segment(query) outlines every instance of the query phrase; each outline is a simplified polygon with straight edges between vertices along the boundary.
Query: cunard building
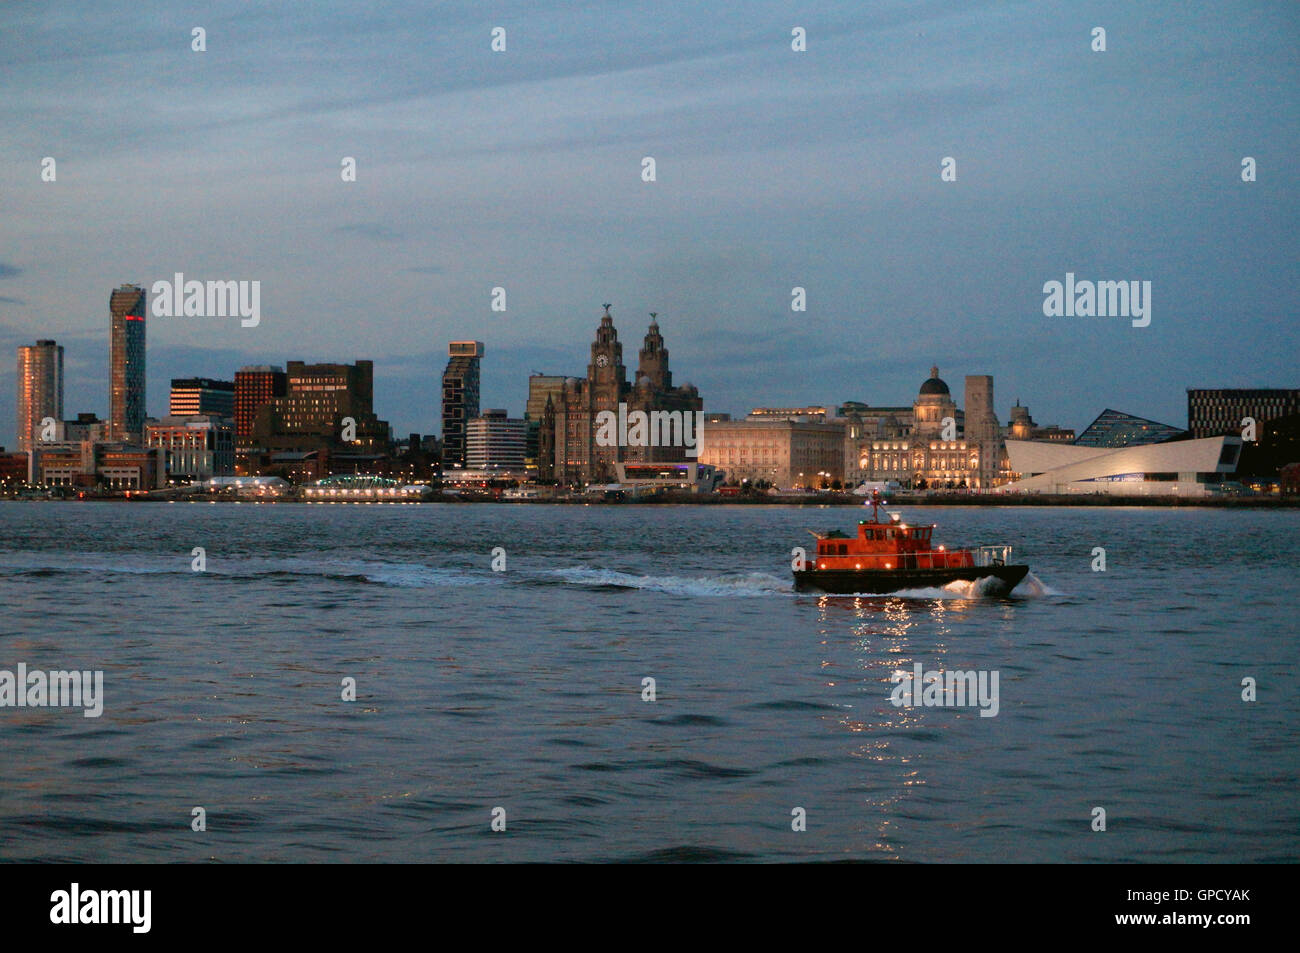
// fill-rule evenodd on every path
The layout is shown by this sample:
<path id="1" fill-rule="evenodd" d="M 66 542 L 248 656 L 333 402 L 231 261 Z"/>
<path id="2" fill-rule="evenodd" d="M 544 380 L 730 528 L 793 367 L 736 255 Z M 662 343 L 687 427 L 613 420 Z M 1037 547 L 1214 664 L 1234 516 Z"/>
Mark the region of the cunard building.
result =
<path id="1" fill-rule="evenodd" d="M 539 478 L 565 485 L 611 482 L 616 479 L 615 463 L 678 462 L 693 460 L 682 440 L 642 441 L 628 439 L 620 432 L 618 440 L 598 439 L 600 427 L 598 416 L 604 411 L 625 419 L 634 413 L 675 412 L 681 415 L 702 411 L 702 401 L 696 388 L 689 383 L 674 388 L 666 348 L 654 313 L 640 350 L 635 380 L 628 382 L 622 348 L 607 304 L 592 344 L 586 378 L 567 378 L 560 389 L 548 396 L 539 434 Z"/>

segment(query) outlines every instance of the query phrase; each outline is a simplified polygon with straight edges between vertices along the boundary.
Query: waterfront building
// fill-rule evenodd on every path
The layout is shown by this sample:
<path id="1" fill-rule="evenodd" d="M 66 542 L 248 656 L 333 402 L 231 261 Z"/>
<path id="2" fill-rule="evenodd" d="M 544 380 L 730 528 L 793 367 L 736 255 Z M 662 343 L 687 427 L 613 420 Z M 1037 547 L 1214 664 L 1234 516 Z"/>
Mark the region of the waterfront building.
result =
<path id="1" fill-rule="evenodd" d="M 5 452 L 3 447 L 0 447 L 0 490 L 11 490 L 19 484 L 31 482 L 30 469 L 31 456 L 29 452 Z"/>
<path id="2" fill-rule="evenodd" d="M 700 462 L 725 471 L 727 481 L 756 483 L 760 481 L 778 488 L 819 488 L 843 480 L 845 421 L 821 421 L 766 415 L 756 419 L 752 415 L 744 420 L 709 423 L 703 430 Z"/>
<path id="3" fill-rule="evenodd" d="M 539 444 L 553 448 L 552 476 L 559 484 L 608 483 L 613 479 L 616 462 L 685 462 L 694 458 L 700 447 L 696 416 L 689 419 L 691 446 L 687 446 L 686 416 L 702 412 L 703 405 L 697 389 L 689 383 L 674 387 L 666 347 L 654 312 L 641 348 L 634 382 L 628 382 L 620 342 L 607 304 L 590 348 L 590 359 L 585 378 L 567 378 L 558 397 L 549 395 L 550 412 L 544 412 Z M 625 439 L 621 423 L 615 440 L 601 440 L 601 425 L 605 412 L 623 422 L 643 413 L 649 419 L 665 422 L 665 428 L 652 425 L 645 439 Z"/>
<path id="4" fill-rule="evenodd" d="M 145 421 L 146 379 L 145 373 L 146 339 L 146 292 L 136 285 L 124 284 L 110 294 L 110 407 L 108 439 L 115 441 L 140 441 Z"/>
<path id="5" fill-rule="evenodd" d="M 873 417 L 848 404 L 849 435 L 846 455 L 852 481 L 894 481 L 912 488 L 990 489 L 1008 479 L 1003 430 L 994 412 L 993 378 L 988 375 L 968 375 L 965 380 L 965 410 L 958 408 L 945 381 L 938 376 L 938 367 L 932 367 L 930 376 L 921 385 L 909 416 L 899 408 L 887 408 L 891 413 L 878 413 Z"/>
<path id="6" fill-rule="evenodd" d="M 29 482 L 52 486 L 75 486 L 88 487 L 94 485 L 96 472 L 96 448 L 105 445 L 84 441 L 62 440 L 38 443 L 30 453 Z"/>
<path id="7" fill-rule="evenodd" d="M 482 341 L 452 341 L 448 347 L 449 360 L 442 377 L 442 467 L 444 471 L 453 467 L 466 467 L 466 442 L 468 421 L 480 416 L 480 365 L 485 350 Z"/>
<path id="8" fill-rule="evenodd" d="M 618 486 L 638 495 L 644 492 L 670 489 L 687 490 L 693 493 L 709 493 L 715 491 L 727 476 L 724 472 L 709 464 L 697 462 L 667 463 L 634 463 L 616 462 L 615 475 Z"/>
<path id="9" fill-rule="evenodd" d="M 285 396 L 271 399 L 257 411 L 251 442 L 263 453 L 331 451 L 336 461 L 346 458 L 357 463 L 386 454 L 389 434 L 387 422 L 379 419 L 373 411 L 373 361 L 360 360 L 353 364 L 335 363 L 315 364 L 293 361 L 287 363 Z"/>
<path id="10" fill-rule="evenodd" d="M 283 368 L 267 365 L 250 365 L 242 368 L 235 374 L 234 393 L 235 438 L 237 451 L 247 451 L 253 448 L 253 433 L 257 415 L 261 408 L 277 398 L 285 396 L 286 390 L 286 376 Z"/>
<path id="11" fill-rule="evenodd" d="M 1264 423 L 1300 413 L 1300 389 L 1188 389 L 1188 427 L 1193 438 L 1229 434 L 1242 435 L 1245 417 L 1256 421 L 1258 433 Z"/>
<path id="12" fill-rule="evenodd" d="M 162 448 L 165 452 L 165 464 L 168 478 L 173 481 L 201 481 L 212 477 L 233 475 L 235 461 L 234 438 L 234 424 L 232 418 L 213 415 L 198 415 L 180 416 L 172 415 L 157 421 L 149 421 L 146 425 L 146 446 Z"/>
<path id="13" fill-rule="evenodd" d="M 1235 471 L 1242 447 L 1240 436 L 1214 437 L 1108 447 L 1040 441 L 1006 441 L 1010 467 L 1016 479 L 1001 488 L 1004 492 L 1031 493 L 1076 493 L 1194 497 L 1207 495 Z"/>
<path id="14" fill-rule="evenodd" d="M 31 452 L 31 481 L 47 485 L 89 487 L 97 484 L 109 489 L 126 490 L 147 490 L 166 486 L 165 451 L 157 447 L 144 447 L 127 444 L 56 441 L 42 444 Z"/>
<path id="15" fill-rule="evenodd" d="M 170 416 L 181 417 L 200 415 L 211 415 L 233 418 L 235 411 L 235 382 L 198 378 L 187 378 L 171 380 L 169 410 Z"/>
<path id="16" fill-rule="evenodd" d="M 16 439 L 18 451 L 27 452 L 41 437 L 43 419 L 53 419 L 57 424 L 63 417 L 63 386 L 64 348 L 52 340 L 38 340 L 35 345 L 17 347 Z"/>
<path id="17" fill-rule="evenodd" d="M 521 419 L 509 419 L 505 410 L 488 409 L 468 422 L 466 434 L 466 467 L 470 469 L 524 471 L 526 467 L 529 422 Z"/>
<path id="18" fill-rule="evenodd" d="M 95 446 L 95 475 L 98 483 L 108 489 L 121 490 L 147 490 L 165 487 L 167 483 L 165 453 L 161 448 L 152 448 L 120 444 L 100 444 Z"/>
<path id="19" fill-rule="evenodd" d="M 1075 445 L 1096 448 L 1113 448 L 1157 444 L 1186 436 L 1187 432 L 1175 427 L 1107 408 L 1076 438 Z"/>

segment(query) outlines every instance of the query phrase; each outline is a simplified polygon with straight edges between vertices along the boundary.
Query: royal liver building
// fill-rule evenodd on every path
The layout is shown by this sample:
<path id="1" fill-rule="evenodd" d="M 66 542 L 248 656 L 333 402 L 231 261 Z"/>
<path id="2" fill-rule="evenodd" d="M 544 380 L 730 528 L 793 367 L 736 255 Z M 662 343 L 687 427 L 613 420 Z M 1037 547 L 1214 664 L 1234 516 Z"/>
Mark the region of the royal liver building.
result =
<path id="1" fill-rule="evenodd" d="M 641 349 L 634 383 L 628 381 L 620 342 L 607 304 L 590 350 L 586 378 L 567 378 L 562 388 L 547 401 L 539 437 L 540 477 L 565 485 L 612 482 L 615 478 L 614 462 L 676 462 L 690 459 L 682 439 L 661 439 L 668 430 L 657 431 L 645 440 L 635 428 L 601 428 L 601 421 L 635 419 L 637 413 L 665 412 L 676 420 L 702 410 L 702 401 L 694 385 L 673 386 L 667 350 L 654 313 Z M 662 413 L 655 416 L 663 421 L 669 417 Z"/>

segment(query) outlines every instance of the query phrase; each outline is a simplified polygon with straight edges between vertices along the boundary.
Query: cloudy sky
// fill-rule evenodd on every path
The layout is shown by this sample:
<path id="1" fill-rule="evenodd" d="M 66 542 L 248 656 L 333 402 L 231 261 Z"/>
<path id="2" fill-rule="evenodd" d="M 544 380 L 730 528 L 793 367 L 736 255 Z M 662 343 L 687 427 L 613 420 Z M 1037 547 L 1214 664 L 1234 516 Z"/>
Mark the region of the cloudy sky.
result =
<path id="1" fill-rule="evenodd" d="M 375 360 L 377 411 L 401 433 L 437 431 L 439 379 L 449 339 L 484 340 L 483 404 L 521 413 L 530 371 L 582 375 L 603 302 L 610 301 L 630 365 L 652 311 L 659 312 L 677 382 L 695 382 L 708 409 L 742 413 L 754 404 L 909 403 L 933 363 L 958 393 L 966 373 L 994 374 L 999 418 L 1018 397 L 1039 421 L 1081 428 L 1106 406 L 1183 425 L 1187 386 L 1297 386 L 1297 157 L 1300 153 L 1300 3 L 1277 2 L 841 2 L 716 4 L 701 2 L 177 3 L 125 2 L 9 4 L 0 8 L 0 444 L 13 444 L 15 346 L 51 336 L 66 347 L 65 414 L 108 411 L 108 294 L 118 284 L 171 277 L 260 280 L 263 318 L 255 329 L 230 318 L 150 318 L 148 333 L 148 411 L 163 415 L 171 376 L 230 377 L 244 363 Z M 1136 329 L 1127 318 L 1044 317 L 1042 285 L 1069 272 L 1086 279 L 1152 281 L 1152 324 Z M 342 157 L 357 158 L 357 182 L 341 181 Z M 792 287 L 807 289 L 807 312 L 791 311 Z M 957 181 L 940 181 L 942 157 L 956 158 Z M 1258 181 L 1242 182 L 1242 157 L 1255 157 Z M 491 289 L 506 288 L 507 311 L 491 311 Z M 642 182 L 642 157 L 655 158 L 657 181 Z M 807 52 L 791 50 L 792 28 L 805 28 Z M 491 51 L 492 28 L 505 28 L 506 52 Z M 57 181 L 40 180 L 45 156 L 56 159 Z M 206 53 L 191 50 L 193 27 L 206 30 Z M 1106 53 L 1091 50 L 1095 26 L 1106 28 Z"/>

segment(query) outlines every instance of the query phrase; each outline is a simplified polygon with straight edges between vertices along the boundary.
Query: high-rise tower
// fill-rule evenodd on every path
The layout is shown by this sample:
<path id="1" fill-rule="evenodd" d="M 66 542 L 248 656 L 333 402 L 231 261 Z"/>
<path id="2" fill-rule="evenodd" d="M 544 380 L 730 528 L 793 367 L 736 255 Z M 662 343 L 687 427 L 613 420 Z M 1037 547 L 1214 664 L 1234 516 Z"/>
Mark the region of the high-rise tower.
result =
<path id="1" fill-rule="evenodd" d="M 466 465 L 466 429 L 469 421 L 479 416 L 480 365 L 484 350 L 484 343 L 475 341 L 454 341 L 449 343 L 449 359 L 442 378 L 442 466 L 444 471 L 451 467 Z"/>
<path id="2" fill-rule="evenodd" d="M 63 347 L 52 340 L 38 340 L 34 346 L 20 346 L 17 350 L 17 417 L 16 434 L 18 451 L 31 450 L 34 443 L 40 439 L 43 419 L 50 418 L 57 422 L 62 421 L 63 407 Z"/>
<path id="3" fill-rule="evenodd" d="M 146 416 L 145 337 L 146 291 L 137 286 L 125 283 L 110 294 L 110 395 L 109 440 L 127 442 L 141 440 Z"/>

